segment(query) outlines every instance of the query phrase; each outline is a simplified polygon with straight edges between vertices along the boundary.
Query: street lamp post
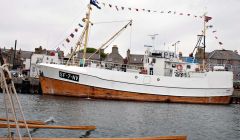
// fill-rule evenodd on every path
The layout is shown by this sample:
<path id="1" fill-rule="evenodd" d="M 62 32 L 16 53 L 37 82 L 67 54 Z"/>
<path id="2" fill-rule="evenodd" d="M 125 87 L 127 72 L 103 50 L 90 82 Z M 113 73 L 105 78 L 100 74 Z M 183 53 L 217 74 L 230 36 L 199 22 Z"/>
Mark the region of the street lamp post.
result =
<path id="1" fill-rule="evenodd" d="M 175 57 L 176 55 L 176 45 L 181 42 L 179 41 L 176 42 L 171 45 L 175 47 Z"/>

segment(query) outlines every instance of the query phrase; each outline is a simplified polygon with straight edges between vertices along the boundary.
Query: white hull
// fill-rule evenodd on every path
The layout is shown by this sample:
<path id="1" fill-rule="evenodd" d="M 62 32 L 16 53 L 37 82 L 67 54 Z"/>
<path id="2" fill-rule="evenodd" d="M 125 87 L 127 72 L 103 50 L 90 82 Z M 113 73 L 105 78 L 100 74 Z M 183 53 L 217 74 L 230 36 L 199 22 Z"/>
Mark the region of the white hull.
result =
<path id="1" fill-rule="evenodd" d="M 206 72 L 204 76 L 200 77 L 173 77 L 150 75 L 145 75 L 136 73 L 132 73 L 119 71 L 115 71 L 103 69 L 87 67 L 67 66 L 63 65 L 49 64 L 40 64 L 39 68 L 45 78 L 46 77 L 62 81 L 78 84 L 100 88 L 137 93 L 142 94 L 140 93 L 155 95 L 171 96 L 186 97 L 212 97 L 227 96 L 231 96 L 233 92 L 232 72 L 222 71 Z M 65 78 L 60 78 L 59 71 L 72 74 L 79 75 L 78 81 L 69 80 Z M 54 87 L 51 93 L 54 94 Z"/>

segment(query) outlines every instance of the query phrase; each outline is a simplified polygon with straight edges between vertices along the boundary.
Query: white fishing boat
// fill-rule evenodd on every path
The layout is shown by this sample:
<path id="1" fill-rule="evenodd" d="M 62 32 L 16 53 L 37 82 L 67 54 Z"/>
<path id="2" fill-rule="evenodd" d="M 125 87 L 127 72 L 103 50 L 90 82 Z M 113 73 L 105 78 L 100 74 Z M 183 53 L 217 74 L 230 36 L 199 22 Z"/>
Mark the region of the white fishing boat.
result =
<path id="1" fill-rule="evenodd" d="M 87 59 L 83 56 L 82 64 L 81 67 L 79 61 L 72 61 L 77 50 L 84 44 L 84 53 L 86 53 L 88 33 L 88 29 L 91 23 L 89 19 L 91 9 L 89 4 L 88 12 L 85 19 L 85 28 L 69 61 L 65 64 L 47 64 L 42 63 L 38 65 L 40 73 L 40 81 L 43 94 L 74 96 L 85 98 L 94 98 L 103 99 L 124 100 L 146 101 L 165 102 L 197 103 L 222 104 L 228 104 L 233 91 L 233 72 L 227 71 L 222 67 L 207 68 L 205 64 L 190 63 L 181 61 L 174 52 L 149 49 L 146 50 L 143 61 L 144 65 L 143 67 L 139 67 L 123 64 L 116 64 L 90 60 L 92 59 Z M 131 21 L 115 34 L 111 39 L 112 39 L 116 36 L 133 22 Z M 98 50 L 99 50 L 105 45 L 103 44 Z M 203 36 L 205 40 L 205 30 Z M 83 39 L 86 42 L 82 43 Z"/>

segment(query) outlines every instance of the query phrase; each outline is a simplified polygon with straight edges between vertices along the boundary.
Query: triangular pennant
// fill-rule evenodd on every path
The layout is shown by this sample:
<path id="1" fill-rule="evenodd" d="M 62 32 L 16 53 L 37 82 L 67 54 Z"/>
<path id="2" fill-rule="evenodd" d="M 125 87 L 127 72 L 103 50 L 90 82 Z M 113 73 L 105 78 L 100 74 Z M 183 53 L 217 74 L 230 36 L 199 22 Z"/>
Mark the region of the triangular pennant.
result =
<path id="1" fill-rule="evenodd" d="M 67 38 L 66 41 L 68 43 L 71 41 Z"/>
<path id="2" fill-rule="evenodd" d="M 116 10 L 118 11 L 119 10 L 117 6 L 115 6 Z"/>
<path id="3" fill-rule="evenodd" d="M 72 33 L 69 35 L 73 38 L 74 38 L 74 34 Z"/>
<path id="4" fill-rule="evenodd" d="M 78 25 L 81 27 L 82 27 L 84 26 L 79 23 Z"/>

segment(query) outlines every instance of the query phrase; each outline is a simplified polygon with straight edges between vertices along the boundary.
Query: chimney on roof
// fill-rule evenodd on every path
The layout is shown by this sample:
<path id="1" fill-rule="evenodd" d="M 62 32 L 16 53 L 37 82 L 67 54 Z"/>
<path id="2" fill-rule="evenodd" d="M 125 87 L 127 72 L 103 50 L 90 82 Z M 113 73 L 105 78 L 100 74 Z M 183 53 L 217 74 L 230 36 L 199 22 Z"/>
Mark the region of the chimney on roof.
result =
<path id="1" fill-rule="evenodd" d="M 118 49 L 117 45 L 113 45 L 112 49 L 112 53 L 116 54 L 120 53 L 118 51 Z"/>

